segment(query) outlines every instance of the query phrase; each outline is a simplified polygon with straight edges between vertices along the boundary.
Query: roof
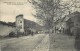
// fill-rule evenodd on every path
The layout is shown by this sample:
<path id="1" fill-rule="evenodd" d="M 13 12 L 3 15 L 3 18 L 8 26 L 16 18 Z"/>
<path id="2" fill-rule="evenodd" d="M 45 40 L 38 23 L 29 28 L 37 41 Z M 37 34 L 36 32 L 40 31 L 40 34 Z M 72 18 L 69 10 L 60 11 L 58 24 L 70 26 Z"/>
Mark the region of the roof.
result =
<path id="1" fill-rule="evenodd" d="M 72 18 L 76 16 L 76 14 L 78 18 L 80 14 L 80 12 L 77 11 L 72 13 L 71 14 L 66 16 L 64 20 L 65 21 L 67 21 Z"/>
<path id="2" fill-rule="evenodd" d="M 71 17 L 65 17 L 64 21 L 68 21 Z"/>
<path id="3" fill-rule="evenodd" d="M 16 18 L 21 17 L 23 17 L 23 14 L 20 14 L 16 16 Z"/>
<path id="4" fill-rule="evenodd" d="M 42 28 L 42 26 L 41 26 L 35 22 L 25 19 L 24 20 L 24 26 L 26 29 L 37 30 L 41 30 Z"/>
<path id="5" fill-rule="evenodd" d="M 0 26 L 1 24 L 4 25 L 14 27 L 15 27 L 15 22 L 11 23 L 13 22 L 8 22 L 8 23 L 1 21 L 0 22 Z"/>

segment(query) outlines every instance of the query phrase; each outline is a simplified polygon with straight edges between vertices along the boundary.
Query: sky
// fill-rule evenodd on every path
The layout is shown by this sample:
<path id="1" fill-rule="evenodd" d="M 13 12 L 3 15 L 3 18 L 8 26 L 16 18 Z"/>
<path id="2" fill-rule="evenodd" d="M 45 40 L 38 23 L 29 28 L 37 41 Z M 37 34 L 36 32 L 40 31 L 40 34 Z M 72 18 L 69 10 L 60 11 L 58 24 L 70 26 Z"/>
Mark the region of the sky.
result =
<path id="1" fill-rule="evenodd" d="M 35 22 L 38 20 L 31 14 L 35 14 L 36 12 L 30 3 L 28 3 L 28 0 L 0 0 L 0 21 L 10 22 L 14 22 L 17 15 L 22 14 L 24 15 L 24 18 Z M 62 0 L 66 3 L 67 2 L 70 2 L 70 0 Z M 76 9 L 80 11 L 80 7 L 79 9 Z M 74 10 L 74 8 L 71 9 Z"/>
<path id="2" fill-rule="evenodd" d="M 15 17 L 20 14 L 23 14 L 25 19 L 31 20 L 32 21 L 36 21 L 36 19 L 32 14 L 36 13 L 35 12 L 35 11 L 31 5 L 30 2 L 29 4 L 27 0 L 0 0 L 0 21 L 10 22 L 14 22 L 15 21 Z"/>

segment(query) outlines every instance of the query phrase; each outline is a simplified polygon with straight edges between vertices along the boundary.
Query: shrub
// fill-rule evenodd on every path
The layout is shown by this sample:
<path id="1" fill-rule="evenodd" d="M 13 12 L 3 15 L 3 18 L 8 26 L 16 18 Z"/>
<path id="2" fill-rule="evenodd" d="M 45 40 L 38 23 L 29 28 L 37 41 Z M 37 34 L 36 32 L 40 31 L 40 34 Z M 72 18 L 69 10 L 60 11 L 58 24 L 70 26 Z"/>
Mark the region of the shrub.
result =
<path id="1" fill-rule="evenodd" d="M 10 32 L 9 35 L 9 37 L 15 37 L 16 35 L 14 32 Z"/>

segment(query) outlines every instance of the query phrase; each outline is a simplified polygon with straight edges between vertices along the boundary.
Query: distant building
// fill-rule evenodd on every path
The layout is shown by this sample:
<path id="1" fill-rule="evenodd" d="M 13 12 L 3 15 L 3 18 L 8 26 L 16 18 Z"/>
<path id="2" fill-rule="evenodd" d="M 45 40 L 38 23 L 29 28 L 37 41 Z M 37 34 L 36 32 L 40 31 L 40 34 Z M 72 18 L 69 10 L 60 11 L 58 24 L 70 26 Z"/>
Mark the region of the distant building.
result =
<path id="1" fill-rule="evenodd" d="M 72 13 L 72 19 L 73 25 L 73 29 L 71 29 L 73 34 L 76 35 L 77 33 L 80 34 L 80 12 L 76 11 L 77 12 Z"/>
<path id="2" fill-rule="evenodd" d="M 41 29 L 41 26 L 34 22 L 23 18 L 23 14 L 19 14 L 21 15 L 16 16 L 16 20 L 15 25 L 16 23 L 16 34 L 21 35 L 19 34 L 26 35 L 33 33 L 31 32 L 35 33 Z"/>
<path id="3" fill-rule="evenodd" d="M 1 30 L 3 30 L 1 29 L 6 30 L 6 34 L 5 33 L 5 31 L 4 31 L 1 33 L 0 31 L 0 35 L 4 35 L 3 36 L 7 35 L 11 35 L 15 36 L 22 35 L 20 36 L 24 35 L 28 35 L 32 34 L 33 36 L 33 32 L 35 34 L 39 33 L 37 32 L 40 31 L 42 28 L 42 26 L 38 24 L 37 23 L 30 20 L 24 19 L 23 14 L 20 14 L 16 16 L 16 21 L 12 23 L 13 22 L 8 22 L 8 23 L 1 21 L 0 22 L 0 26 Z M 10 33 L 14 32 L 14 35 Z M 6 28 L 7 28 L 8 29 L 6 29 Z M 8 32 L 8 33 L 7 34 L 7 32 Z M 3 32 L 4 32 L 4 33 L 3 33 Z"/>
<path id="4" fill-rule="evenodd" d="M 22 33 L 23 35 L 24 31 L 24 19 L 22 14 L 21 14 L 17 16 L 16 17 L 16 23 L 15 21 L 16 25 L 16 29 L 17 33 L 16 31 L 17 34 Z"/>
<path id="5" fill-rule="evenodd" d="M 64 31 L 68 34 L 76 35 L 75 34 L 77 33 L 75 33 L 77 29 L 80 29 L 80 12 L 77 11 L 72 13 L 71 14 L 66 16 L 63 22 L 65 21 L 65 28 L 63 28 L 67 31 Z"/>
<path id="6" fill-rule="evenodd" d="M 76 33 L 77 28 L 78 29 L 80 29 L 80 12 L 77 11 L 72 13 L 68 15 L 67 15 L 63 18 L 57 21 L 56 24 L 56 31 L 59 30 L 61 30 L 61 32 L 67 34 L 71 35 L 75 35 Z M 78 31 L 79 33 L 80 30 Z"/>

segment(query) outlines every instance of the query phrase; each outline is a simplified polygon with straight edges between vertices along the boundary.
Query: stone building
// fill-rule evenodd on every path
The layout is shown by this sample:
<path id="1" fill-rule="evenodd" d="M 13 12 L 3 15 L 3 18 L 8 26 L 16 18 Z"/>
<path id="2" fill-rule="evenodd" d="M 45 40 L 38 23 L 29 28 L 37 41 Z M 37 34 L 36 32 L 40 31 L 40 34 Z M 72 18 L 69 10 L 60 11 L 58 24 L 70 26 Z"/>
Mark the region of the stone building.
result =
<path id="1" fill-rule="evenodd" d="M 64 20 L 63 18 L 61 24 L 60 22 L 61 25 L 59 27 L 62 25 L 63 25 L 62 28 L 64 29 L 64 33 L 71 35 L 74 35 L 78 32 L 76 32 L 78 28 L 79 30 L 80 28 L 80 12 L 76 11 L 77 12 L 74 12 L 68 15 L 67 14 L 65 18 L 64 16 Z M 79 33 L 80 30 L 78 31 Z"/>
<path id="2" fill-rule="evenodd" d="M 72 31 L 75 36 L 77 33 L 80 34 L 80 12 L 76 11 L 77 12 L 72 13 L 72 15 L 73 27 Z"/>
<path id="3" fill-rule="evenodd" d="M 69 15 L 65 15 L 65 17 L 63 17 L 63 18 L 58 20 L 54 23 L 56 23 L 56 31 L 58 32 L 62 32 L 66 34 L 72 35 L 76 34 L 76 29 L 80 29 L 80 12 L 76 11 L 77 12 L 70 13 Z M 78 30 L 78 32 L 79 32 L 79 31 Z"/>
<path id="4" fill-rule="evenodd" d="M 41 26 L 35 22 L 25 19 L 24 20 L 23 14 L 18 14 L 20 15 L 16 16 L 16 23 L 15 21 L 16 28 L 16 32 L 14 32 L 18 35 L 27 35 L 35 33 L 41 29 L 43 27 Z"/>
<path id="5" fill-rule="evenodd" d="M 16 27 L 16 33 L 19 34 L 24 34 L 24 19 L 22 14 L 21 14 L 17 16 L 16 17 L 16 23 L 15 21 Z"/>
<path id="6" fill-rule="evenodd" d="M 13 22 L 8 22 L 8 23 L 1 21 L 0 22 L 0 26 L 1 30 L 0 28 L 1 32 L 0 30 L 0 36 L 8 36 L 9 35 L 11 37 L 17 36 L 20 35 L 20 36 L 25 35 L 29 35 L 35 33 L 33 34 L 38 34 L 38 31 L 42 30 L 43 27 L 37 23 L 33 21 L 25 19 L 24 18 L 23 14 L 18 14 L 20 15 L 17 15 L 15 19 L 16 19 L 15 22 L 11 23 Z"/>

